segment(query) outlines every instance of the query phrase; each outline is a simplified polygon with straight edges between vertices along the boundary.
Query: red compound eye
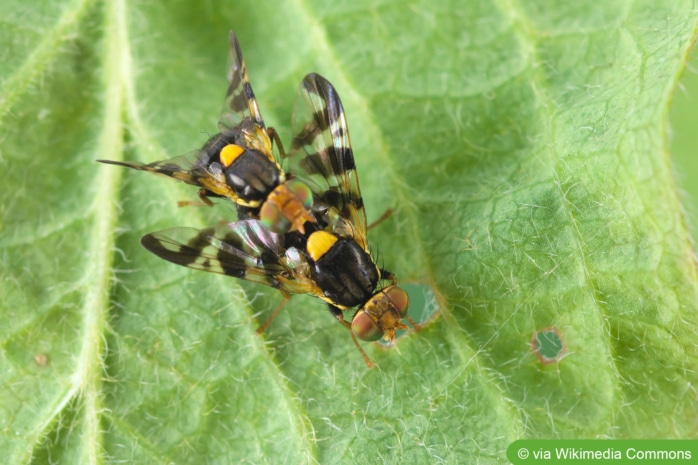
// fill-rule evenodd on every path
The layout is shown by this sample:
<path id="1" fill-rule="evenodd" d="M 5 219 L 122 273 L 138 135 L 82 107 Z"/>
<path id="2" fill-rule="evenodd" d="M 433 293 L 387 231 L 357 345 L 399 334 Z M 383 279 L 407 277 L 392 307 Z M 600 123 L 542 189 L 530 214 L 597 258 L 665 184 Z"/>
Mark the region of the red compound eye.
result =
<path id="1" fill-rule="evenodd" d="M 303 224 L 307 221 L 314 221 L 313 217 L 308 211 L 312 205 L 313 200 L 311 192 L 307 185 L 299 181 L 291 180 L 276 187 L 269 195 L 266 200 L 260 208 L 259 217 L 264 226 L 274 232 L 281 234 L 288 232 L 290 230 L 298 230 L 304 233 Z"/>
<path id="2" fill-rule="evenodd" d="M 262 205 L 260 212 L 260 220 L 265 227 L 274 232 L 282 234 L 288 231 L 290 227 L 290 222 L 286 217 L 283 212 L 279 210 L 276 204 L 268 201 Z"/>
<path id="3" fill-rule="evenodd" d="M 304 207 L 309 210 L 312 205 L 313 201 L 312 193 L 309 187 L 304 183 L 300 181 L 296 180 L 291 180 L 286 183 L 287 187 Z"/>
<path id="4" fill-rule="evenodd" d="M 366 341 L 375 341 L 379 339 L 383 336 L 383 332 L 376 321 L 374 321 L 370 314 L 360 309 L 354 318 L 351 326 L 353 331 L 359 339 Z"/>
<path id="5" fill-rule="evenodd" d="M 397 286 L 391 286 L 385 290 L 385 293 L 390 300 L 393 304 L 395 308 L 403 319 L 407 314 L 409 303 L 409 298 L 406 292 L 401 288 Z"/>

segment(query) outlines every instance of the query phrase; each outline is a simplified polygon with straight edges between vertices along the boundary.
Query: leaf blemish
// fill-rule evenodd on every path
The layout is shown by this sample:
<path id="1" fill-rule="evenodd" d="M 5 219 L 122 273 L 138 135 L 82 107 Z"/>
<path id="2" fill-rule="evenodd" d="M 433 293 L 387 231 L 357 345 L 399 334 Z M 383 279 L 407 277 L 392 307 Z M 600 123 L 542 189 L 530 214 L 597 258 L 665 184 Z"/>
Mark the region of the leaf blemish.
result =
<path id="1" fill-rule="evenodd" d="M 566 350 L 566 346 L 559 331 L 555 328 L 547 328 L 535 333 L 531 342 L 532 349 L 540 361 L 545 365 L 558 362 L 564 355 Z"/>

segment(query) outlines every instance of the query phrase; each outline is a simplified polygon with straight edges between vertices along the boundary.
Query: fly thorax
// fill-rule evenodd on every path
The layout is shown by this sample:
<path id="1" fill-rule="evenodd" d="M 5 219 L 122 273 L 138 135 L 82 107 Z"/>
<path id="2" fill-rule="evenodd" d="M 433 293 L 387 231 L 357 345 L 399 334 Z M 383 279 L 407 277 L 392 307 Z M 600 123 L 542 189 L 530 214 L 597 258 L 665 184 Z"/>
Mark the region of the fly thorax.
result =
<path id="1" fill-rule="evenodd" d="M 365 251 L 352 239 L 338 237 L 326 231 L 317 231 L 309 236 L 307 247 L 311 262 L 311 274 L 312 278 L 324 292 L 325 296 L 332 300 L 337 305 L 347 307 L 353 307 L 364 303 L 371 297 L 379 279 L 378 269 L 369 254 Z"/>
<path id="2" fill-rule="evenodd" d="M 224 147 L 235 143 L 239 136 L 236 133 L 230 132 L 218 133 L 208 139 L 199 152 L 197 159 L 197 164 L 196 168 L 204 168 L 213 163 L 220 164 L 221 163 L 220 156 L 221 151 Z"/>
<path id="3" fill-rule="evenodd" d="M 228 145 L 221 150 L 221 161 L 224 168 L 226 182 L 241 199 L 248 202 L 262 202 L 267 196 L 282 180 L 282 174 L 277 164 L 258 151 L 233 145 Z M 238 149 L 243 149 L 238 153 Z"/>

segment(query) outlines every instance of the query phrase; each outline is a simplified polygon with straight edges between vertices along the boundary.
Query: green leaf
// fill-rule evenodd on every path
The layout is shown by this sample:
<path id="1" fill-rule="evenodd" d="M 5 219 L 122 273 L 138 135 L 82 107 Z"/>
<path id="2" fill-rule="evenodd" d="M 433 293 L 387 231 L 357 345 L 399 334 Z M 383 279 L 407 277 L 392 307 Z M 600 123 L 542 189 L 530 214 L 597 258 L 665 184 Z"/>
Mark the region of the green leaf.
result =
<path id="1" fill-rule="evenodd" d="M 505 448 L 517 438 L 690 438 L 698 436 L 696 385 L 698 381 L 698 281 L 693 253 L 667 154 L 665 121 L 671 96 L 696 32 L 696 14 L 691 1 L 529 2 L 305 2 L 105 2 L 47 0 L 41 4 L 7 0 L 0 32 L 0 280 L 0 375 L 0 452 L 6 463 L 506 463 Z M 296 87 L 306 72 L 319 71 L 338 88 L 345 105 L 370 222 L 392 206 L 394 215 L 369 233 L 384 266 L 396 272 L 401 282 L 428 285 L 441 311 L 422 331 L 407 334 L 392 351 L 375 344 L 362 345 L 378 367 L 368 371 L 350 338 L 315 298 L 295 296 L 261 338 L 254 331 L 282 299 L 274 290 L 171 265 L 142 250 L 139 236 L 168 226 L 202 226 L 234 217 L 233 209 L 221 201 L 215 208 L 177 208 L 176 201 L 196 199 L 196 189 L 143 173 L 95 164 L 94 159 L 154 161 L 197 149 L 214 131 L 226 84 L 227 31 L 238 33 L 262 113 L 287 142 Z M 415 315 L 425 305 L 412 301 Z"/>
<path id="2" fill-rule="evenodd" d="M 698 93 L 698 54 L 694 46 L 686 65 L 686 71 L 679 83 L 676 94 L 672 103 L 669 119 L 670 128 L 669 147 L 675 169 L 678 174 L 677 179 L 686 214 L 689 232 L 694 238 L 698 233 L 698 217 L 695 212 L 698 205 L 698 159 L 695 155 L 695 148 L 698 144 L 698 134 L 693 129 L 693 124 L 698 116 L 698 106 L 696 106 L 696 97 Z"/>

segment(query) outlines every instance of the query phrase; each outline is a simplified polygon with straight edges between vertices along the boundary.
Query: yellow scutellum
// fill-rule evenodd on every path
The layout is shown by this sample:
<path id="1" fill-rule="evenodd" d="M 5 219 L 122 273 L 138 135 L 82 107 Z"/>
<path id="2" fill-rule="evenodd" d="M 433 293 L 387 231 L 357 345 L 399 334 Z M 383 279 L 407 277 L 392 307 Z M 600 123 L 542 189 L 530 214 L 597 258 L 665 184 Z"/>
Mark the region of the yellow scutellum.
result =
<path id="1" fill-rule="evenodd" d="M 220 160 L 224 167 L 229 167 L 241 154 L 245 152 L 245 148 L 234 144 L 227 144 L 220 152 Z"/>
<path id="2" fill-rule="evenodd" d="M 337 241 L 337 237 L 329 232 L 323 231 L 316 231 L 309 236 L 307 243 L 307 251 L 312 260 L 317 262 Z"/>

